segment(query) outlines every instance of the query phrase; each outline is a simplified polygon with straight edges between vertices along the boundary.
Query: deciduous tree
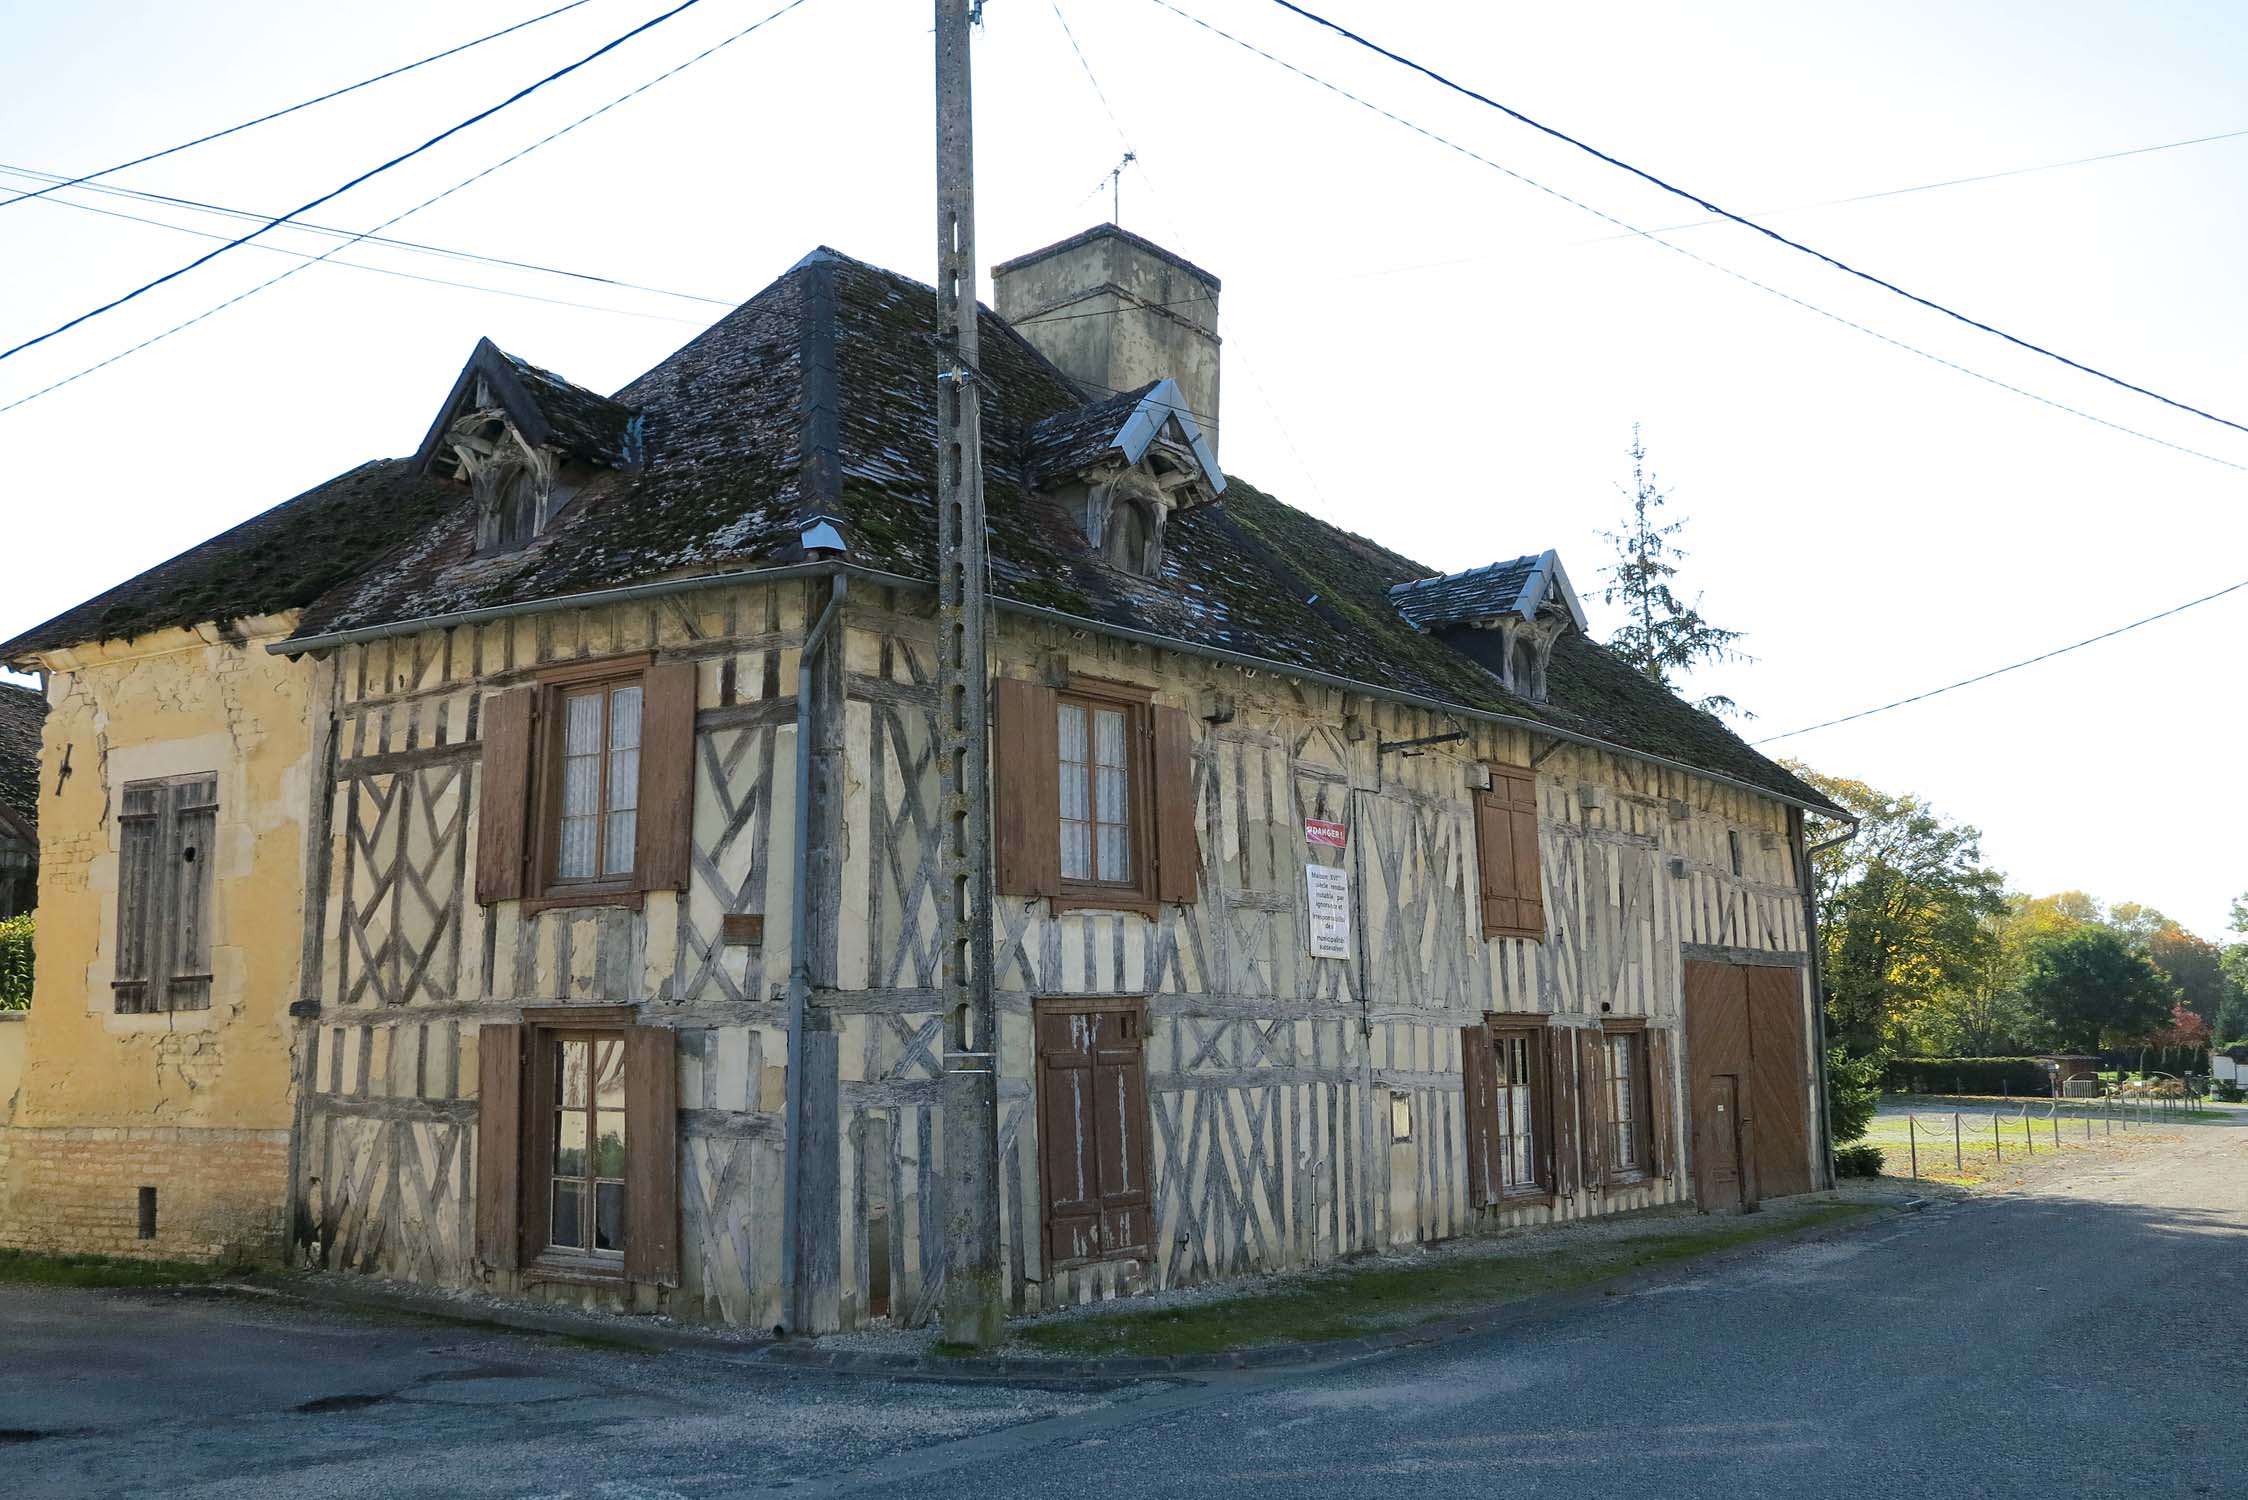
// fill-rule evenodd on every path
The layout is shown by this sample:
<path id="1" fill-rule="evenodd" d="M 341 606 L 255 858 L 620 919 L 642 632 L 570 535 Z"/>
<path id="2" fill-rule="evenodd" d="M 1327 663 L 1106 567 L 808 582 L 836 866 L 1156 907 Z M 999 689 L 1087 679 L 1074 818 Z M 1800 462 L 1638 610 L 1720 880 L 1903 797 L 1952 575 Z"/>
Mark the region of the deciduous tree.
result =
<path id="1" fill-rule="evenodd" d="M 2104 1040 L 2139 1036 L 2163 1022 L 2176 996 L 2152 962 L 2137 952 L 2111 927 L 2088 924 L 2039 938 L 2031 948 L 2022 987 L 2041 1040 L 2049 1047 L 2096 1050 Z"/>

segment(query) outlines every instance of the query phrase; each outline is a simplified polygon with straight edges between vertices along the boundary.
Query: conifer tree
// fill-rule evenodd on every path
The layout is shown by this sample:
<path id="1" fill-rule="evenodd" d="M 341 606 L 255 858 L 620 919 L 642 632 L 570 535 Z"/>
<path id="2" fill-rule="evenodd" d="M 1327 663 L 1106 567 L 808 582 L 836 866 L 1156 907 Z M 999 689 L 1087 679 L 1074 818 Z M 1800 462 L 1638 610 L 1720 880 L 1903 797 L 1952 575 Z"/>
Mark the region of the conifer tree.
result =
<path id="1" fill-rule="evenodd" d="M 1608 647 L 1652 680 L 1668 689 L 1701 662 L 1750 659 L 1734 646 L 1743 633 L 1716 626 L 1701 616 L 1699 594 L 1690 604 L 1680 599 L 1671 584 L 1686 553 L 1676 539 L 1687 523 L 1684 517 L 1666 522 L 1659 514 L 1670 498 L 1649 469 L 1639 427 L 1635 424 L 1630 453 L 1633 469 L 1630 487 L 1618 486 L 1630 504 L 1621 530 L 1600 533 L 1615 550 L 1616 561 L 1607 570 L 1602 602 L 1625 607 L 1626 621 L 1608 638 Z M 1754 717 L 1725 695 L 1709 695 L 1694 701 L 1696 707 L 1721 716 Z"/>

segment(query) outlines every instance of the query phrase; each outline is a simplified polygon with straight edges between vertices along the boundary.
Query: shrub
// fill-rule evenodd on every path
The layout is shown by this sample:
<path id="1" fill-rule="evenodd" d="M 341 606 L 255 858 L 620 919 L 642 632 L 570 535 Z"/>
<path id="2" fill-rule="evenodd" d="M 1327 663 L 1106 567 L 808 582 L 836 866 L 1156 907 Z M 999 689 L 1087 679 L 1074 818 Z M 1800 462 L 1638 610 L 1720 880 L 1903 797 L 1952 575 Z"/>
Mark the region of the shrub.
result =
<path id="1" fill-rule="evenodd" d="M 1882 1075 L 1882 1089 L 1893 1093 L 1996 1095 L 2047 1097 L 2052 1093 L 2052 1075 L 2038 1059 L 2026 1057 L 1968 1058 L 1922 1057 L 1891 1057 Z"/>
<path id="2" fill-rule="evenodd" d="M 2217 1102 L 2230 1103 L 2243 1103 L 2243 1090 L 2233 1082 L 2217 1081 L 2212 1087 L 2212 1095 Z"/>
<path id="3" fill-rule="evenodd" d="M 1884 1057 L 1879 1053 L 1860 1056 L 1851 1055 L 1843 1045 L 1832 1046 L 1827 1053 L 1829 1126 L 1834 1143 L 1849 1143 L 1862 1137 L 1871 1124 L 1883 1082 Z"/>
<path id="4" fill-rule="evenodd" d="M 0 1010 L 23 1010 L 29 1008 L 32 993 L 34 920 L 31 914 L 26 914 L 0 922 Z"/>
<path id="5" fill-rule="evenodd" d="M 1839 1147 L 1833 1155 L 1836 1177 L 1879 1177 L 1884 1170 L 1884 1155 L 1881 1147 L 1871 1144 L 1859 1144 Z"/>

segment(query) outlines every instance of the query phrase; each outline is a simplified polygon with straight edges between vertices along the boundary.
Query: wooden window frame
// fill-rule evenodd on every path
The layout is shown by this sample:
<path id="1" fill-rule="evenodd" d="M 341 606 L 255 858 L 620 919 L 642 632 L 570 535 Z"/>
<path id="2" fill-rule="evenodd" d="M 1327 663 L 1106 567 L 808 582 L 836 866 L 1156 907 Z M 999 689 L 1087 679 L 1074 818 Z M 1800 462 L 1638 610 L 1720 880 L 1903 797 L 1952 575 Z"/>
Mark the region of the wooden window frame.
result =
<path id="1" fill-rule="evenodd" d="M 1651 1180 L 1658 1175 L 1655 1154 L 1651 1052 L 1645 1020 L 1604 1020 L 1599 1028 L 1600 1072 L 1593 1082 L 1598 1091 L 1593 1113 L 1598 1123 L 1596 1179 L 1610 1186 L 1629 1185 Z M 1632 1038 L 1633 1070 L 1633 1166 L 1618 1168 L 1612 1164 L 1611 1142 L 1615 1129 L 1608 1058 L 1612 1040 L 1619 1037 Z"/>
<path id="2" fill-rule="evenodd" d="M 564 880 L 558 873 L 561 841 L 564 701 L 570 695 L 596 689 L 606 692 L 637 682 L 644 692 L 640 753 L 646 754 L 647 723 L 646 670 L 655 661 L 651 652 L 544 670 L 536 675 L 531 737 L 533 825 L 529 833 L 530 878 L 525 903 L 526 912 L 580 905 L 642 907 L 644 891 L 637 834 L 633 866 L 624 874 Z M 606 729 L 608 708 L 604 698 L 603 806 L 607 795 Z M 636 808 L 635 830 L 645 810 Z M 604 810 L 602 838 L 608 837 Z"/>
<path id="3" fill-rule="evenodd" d="M 1491 1206 L 1509 1208 L 1553 1203 L 1555 1192 L 1555 1142 L 1549 1018 L 1543 1015 L 1498 1013 L 1486 1015 L 1484 1032 L 1495 1050 L 1505 1038 L 1520 1037 L 1525 1041 L 1531 1074 L 1531 1118 L 1535 1135 L 1532 1142 L 1533 1184 L 1510 1189 L 1501 1184 L 1492 1184 Z"/>
<path id="4" fill-rule="evenodd" d="M 1039 1142 L 1039 1198 L 1041 1263 L 1048 1278 L 1057 1271 L 1128 1260 L 1152 1263 L 1156 1253 L 1155 1237 L 1161 1232 L 1155 1220 L 1155 1198 L 1153 1188 L 1153 1102 L 1147 1084 L 1148 997 L 1144 995 L 1034 996 L 1032 1003 L 1033 1116 L 1042 1131 L 1047 1120 L 1047 1073 L 1039 1047 L 1037 1019 L 1050 1015 L 1123 1013 L 1131 1016 L 1139 1045 L 1140 1092 L 1149 1114 L 1143 1123 L 1142 1143 L 1148 1150 L 1141 1169 L 1147 1174 L 1145 1210 L 1151 1236 L 1147 1245 L 1107 1248 L 1092 1256 L 1052 1258 L 1052 1185 L 1046 1180 L 1044 1139 Z"/>
<path id="5" fill-rule="evenodd" d="M 527 1038 L 525 1073 L 521 1087 L 524 1168 L 520 1188 L 521 1265 L 538 1279 L 622 1283 L 625 1279 L 624 1250 L 611 1255 L 555 1249 L 549 1242 L 551 1225 L 554 1092 L 548 1048 L 559 1041 L 613 1039 L 623 1046 L 631 1029 L 639 1022 L 636 1007 L 627 1005 L 525 1008 Z M 625 1219 L 629 1242 L 634 1186 L 628 1175 Z M 629 1119 L 630 1095 L 624 1105 Z"/>
<path id="6" fill-rule="evenodd" d="M 113 1015 L 162 1015 L 210 1010 L 212 1002 L 212 919 L 216 889 L 213 852 L 220 801 L 215 770 L 134 779 L 119 786 L 114 817 L 119 827 L 118 872 L 114 899 L 114 944 L 110 990 Z M 152 820 L 154 831 L 140 907 L 130 915 L 140 928 L 138 978 L 122 978 L 116 973 L 128 939 L 128 896 L 131 883 L 125 824 Z M 184 912 L 177 899 L 177 866 L 183 863 L 200 865 L 193 877 L 198 887 L 193 904 L 203 965 L 199 972 L 176 973 L 183 937 Z M 208 810 L 211 824 L 200 858 L 183 844 L 180 830 L 184 813 Z M 153 791 L 157 805 L 151 813 L 126 813 L 127 798 L 136 791 Z M 209 785 L 209 800 L 185 803 L 186 790 Z M 138 990 L 138 1003 L 127 1004 L 128 989 Z M 188 986 L 188 994 L 174 993 L 178 985 Z"/>
<path id="7" fill-rule="evenodd" d="M 1103 679 L 1072 676 L 1067 686 L 1055 691 L 1054 704 L 1057 726 L 1061 707 L 1078 706 L 1088 713 L 1088 746 L 1090 754 L 1092 712 L 1122 709 L 1125 718 L 1126 784 L 1126 828 L 1131 847 L 1132 879 L 1120 883 L 1060 877 L 1055 909 L 1113 909 L 1137 912 L 1153 918 L 1158 912 L 1155 836 L 1151 689 Z M 1053 831 L 1058 859 L 1061 830 L 1058 814 Z M 1092 793 L 1090 771 L 1088 767 L 1088 799 Z"/>

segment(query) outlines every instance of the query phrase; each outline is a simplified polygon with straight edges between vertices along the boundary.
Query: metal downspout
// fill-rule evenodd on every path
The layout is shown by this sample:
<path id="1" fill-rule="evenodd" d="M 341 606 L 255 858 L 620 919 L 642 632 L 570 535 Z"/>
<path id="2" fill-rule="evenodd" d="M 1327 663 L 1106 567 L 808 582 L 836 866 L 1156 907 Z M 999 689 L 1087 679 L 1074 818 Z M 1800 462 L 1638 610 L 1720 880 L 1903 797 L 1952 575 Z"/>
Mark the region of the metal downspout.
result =
<path id="1" fill-rule="evenodd" d="M 793 1333 L 800 1319 L 798 1269 L 799 1176 L 804 1092 L 803 1033 L 810 986 L 808 943 L 809 904 L 806 900 L 812 755 L 812 668 L 825 647 L 827 635 L 847 596 L 848 576 L 836 573 L 828 600 L 801 647 L 796 690 L 795 798 L 791 861 L 790 968 L 786 991 L 786 1020 L 788 1043 L 784 1129 L 784 1179 L 782 1242 L 782 1328 Z"/>
<path id="2" fill-rule="evenodd" d="M 1791 812 L 1799 878 L 1806 919 L 1806 942 L 1813 1006 L 1812 1022 L 1818 1086 L 1817 1113 L 1818 1138 L 1822 1151 L 1822 1186 L 1829 1191 L 1835 1186 L 1829 1102 L 1830 1086 L 1825 1028 L 1822 947 L 1815 901 L 1815 880 L 1811 856 L 1855 838 L 1860 828 L 1854 821 L 1842 835 L 1806 848 L 1804 813 L 1800 808 Z"/>

